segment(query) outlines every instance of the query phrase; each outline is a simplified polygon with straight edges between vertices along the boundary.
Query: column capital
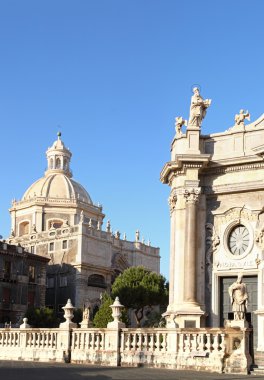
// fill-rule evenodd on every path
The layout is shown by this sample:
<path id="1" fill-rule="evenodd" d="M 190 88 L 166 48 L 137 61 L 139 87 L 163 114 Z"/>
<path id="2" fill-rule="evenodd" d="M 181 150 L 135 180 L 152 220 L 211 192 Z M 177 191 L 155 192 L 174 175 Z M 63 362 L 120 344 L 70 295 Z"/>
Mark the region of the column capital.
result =
<path id="1" fill-rule="evenodd" d="M 193 204 L 197 203 L 199 196 L 201 192 L 201 188 L 199 187 L 186 187 L 188 188 L 184 188 L 184 196 L 186 199 L 186 203 L 189 204 Z"/>

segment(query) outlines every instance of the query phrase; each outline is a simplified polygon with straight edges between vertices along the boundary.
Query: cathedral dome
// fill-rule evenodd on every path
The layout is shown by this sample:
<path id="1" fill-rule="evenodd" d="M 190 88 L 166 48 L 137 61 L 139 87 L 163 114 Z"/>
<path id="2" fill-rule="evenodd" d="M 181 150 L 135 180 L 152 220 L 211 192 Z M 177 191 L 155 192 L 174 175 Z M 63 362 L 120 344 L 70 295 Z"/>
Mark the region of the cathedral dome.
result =
<path id="1" fill-rule="evenodd" d="M 24 194 L 22 199 L 25 200 L 32 198 L 39 197 L 50 198 L 73 199 L 78 199 L 82 202 L 92 204 L 92 201 L 89 195 L 82 185 L 81 185 L 64 174 L 60 173 L 54 173 L 41 178 L 34 183 L 28 188 Z"/>
<path id="2" fill-rule="evenodd" d="M 72 179 L 72 175 L 69 164 L 70 164 L 71 153 L 69 149 L 67 149 L 61 139 L 61 134 L 58 132 L 58 138 L 46 152 L 48 164 L 48 168 L 45 173 L 45 176 L 39 179 L 28 188 L 24 194 L 22 199 L 25 200 L 31 199 L 37 197 L 67 199 L 77 199 L 82 202 L 92 204 L 92 200 L 84 187 Z"/>

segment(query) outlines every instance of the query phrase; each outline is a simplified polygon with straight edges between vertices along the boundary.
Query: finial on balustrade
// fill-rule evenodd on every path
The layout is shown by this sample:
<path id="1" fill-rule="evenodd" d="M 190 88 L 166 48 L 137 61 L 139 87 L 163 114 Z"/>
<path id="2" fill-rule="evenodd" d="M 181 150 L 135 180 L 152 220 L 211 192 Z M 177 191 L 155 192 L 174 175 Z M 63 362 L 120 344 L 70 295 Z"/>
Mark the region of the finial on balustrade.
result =
<path id="1" fill-rule="evenodd" d="M 116 297 L 114 303 L 111 305 L 110 306 L 112 310 L 112 316 L 114 320 L 113 322 L 109 322 L 107 325 L 107 328 L 121 328 L 125 327 L 125 325 L 124 323 L 120 321 L 121 314 L 121 310 L 124 306 L 120 303 L 119 298 L 120 297 Z"/>
<path id="2" fill-rule="evenodd" d="M 71 300 L 69 299 L 68 298 L 67 304 L 63 307 L 62 308 L 64 311 L 64 317 L 66 320 L 66 321 L 62 323 L 61 322 L 59 327 L 62 328 L 72 328 L 77 327 L 76 323 L 75 323 L 71 321 L 74 316 L 73 311 L 75 308 L 72 304 Z"/>

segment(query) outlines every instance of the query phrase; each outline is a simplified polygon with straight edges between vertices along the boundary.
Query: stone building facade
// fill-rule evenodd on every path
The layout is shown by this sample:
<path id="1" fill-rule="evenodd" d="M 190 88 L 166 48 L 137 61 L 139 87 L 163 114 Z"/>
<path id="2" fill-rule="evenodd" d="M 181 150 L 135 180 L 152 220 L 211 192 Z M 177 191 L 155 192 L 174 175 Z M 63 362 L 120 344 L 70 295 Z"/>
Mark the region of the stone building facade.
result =
<path id="1" fill-rule="evenodd" d="M 46 278 L 46 267 L 49 259 L 28 252 L 22 247 L 8 244 L 5 242 L 0 242 L 0 327 L 7 323 L 14 325 L 21 323 L 23 317 L 29 306 L 36 307 L 41 307 L 45 306 Z"/>
<path id="2" fill-rule="evenodd" d="M 41 255 L 50 259 L 47 271 L 47 289 L 46 304 L 60 312 L 69 297 L 76 307 L 82 307 L 84 303 L 89 303 L 94 307 L 98 307 L 101 293 L 110 289 L 111 284 L 116 276 L 128 267 L 142 265 L 151 270 L 159 273 L 160 265 L 159 249 L 151 246 L 140 240 L 139 232 L 136 233 L 135 241 L 127 241 L 125 236 L 122 240 L 119 231 L 112 233 L 110 222 L 107 222 L 105 230 L 102 229 L 104 217 L 102 206 L 95 205 L 82 185 L 72 179 L 70 167 L 71 151 L 65 147 L 59 132 L 58 138 L 46 152 L 47 160 L 47 169 L 44 176 L 31 185 L 27 190 L 20 201 L 14 200 L 10 209 L 11 219 L 11 235 L 8 240 L 11 244 L 20 244 L 35 254 Z"/>
<path id="3" fill-rule="evenodd" d="M 170 283 L 170 294 L 169 305 L 166 313 L 167 325 L 173 327 L 200 327 L 204 326 L 219 327 L 226 325 L 227 321 L 233 319 L 232 308 L 228 290 L 239 274 L 243 276 L 243 282 L 247 285 L 248 301 L 246 319 L 253 329 L 251 353 L 257 363 L 263 357 L 264 349 L 263 337 L 264 333 L 264 188 L 264 114 L 252 123 L 245 125 L 245 121 L 249 116 L 248 112 L 241 111 L 235 118 L 235 125 L 224 132 L 207 135 L 201 134 L 201 124 L 210 103 L 200 96 L 199 92 L 196 88 L 191 103 L 190 116 L 188 124 L 182 117 L 176 118 L 176 134 L 171 145 L 171 161 L 165 164 L 161 173 L 161 181 L 172 187 L 169 199 L 171 224 Z M 183 132 L 183 125 L 187 125 L 186 131 Z"/>

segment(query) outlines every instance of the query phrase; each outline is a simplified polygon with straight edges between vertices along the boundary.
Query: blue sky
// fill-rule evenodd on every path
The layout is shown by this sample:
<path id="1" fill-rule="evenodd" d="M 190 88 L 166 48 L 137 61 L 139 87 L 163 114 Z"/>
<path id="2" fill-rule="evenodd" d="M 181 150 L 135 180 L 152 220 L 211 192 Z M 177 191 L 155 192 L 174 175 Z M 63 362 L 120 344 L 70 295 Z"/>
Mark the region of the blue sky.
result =
<path id="1" fill-rule="evenodd" d="M 0 0 L 0 107 L 1 153 L 0 232 L 5 237 L 10 233 L 9 209 L 12 198 L 20 199 L 29 185 L 42 176 L 46 167 L 45 151 L 56 138 L 57 131 L 61 130 L 63 140 L 73 153 L 72 166 L 74 178 L 86 188 L 95 203 L 101 203 L 114 231 L 126 232 L 128 240 L 133 240 L 136 229 L 154 245 L 161 248 L 161 272 L 168 278 L 169 266 L 169 213 L 167 202 L 169 187 L 159 182 L 159 175 L 164 163 L 170 159 L 170 144 L 174 135 L 174 117 L 180 115 L 188 119 L 191 91 L 193 84 L 200 84 L 202 97 L 212 98 L 212 104 L 203 123 L 203 134 L 223 131 L 233 125 L 234 116 L 242 107 L 250 111 L 252 120 L 256 119 L 264 112 L 263 95 L 264 81 L 263 77 L 264 33 L 263 24 L 264 4 L 262 0 L 203 1 L 153 0 Z"/>

